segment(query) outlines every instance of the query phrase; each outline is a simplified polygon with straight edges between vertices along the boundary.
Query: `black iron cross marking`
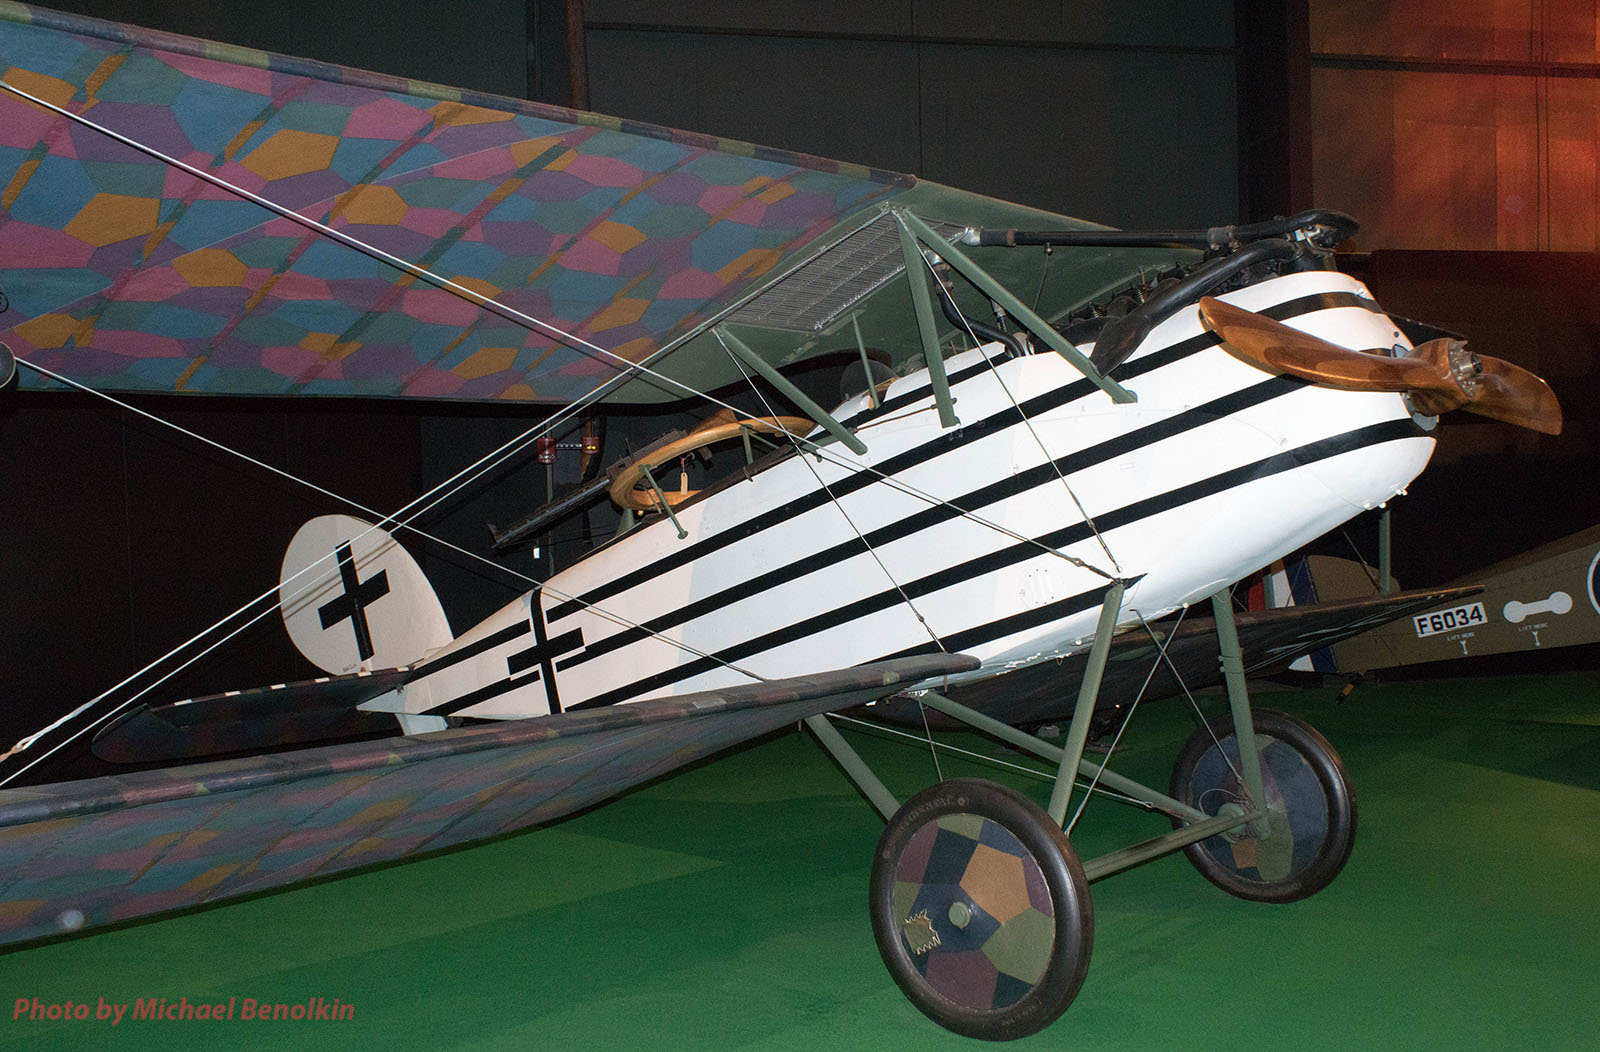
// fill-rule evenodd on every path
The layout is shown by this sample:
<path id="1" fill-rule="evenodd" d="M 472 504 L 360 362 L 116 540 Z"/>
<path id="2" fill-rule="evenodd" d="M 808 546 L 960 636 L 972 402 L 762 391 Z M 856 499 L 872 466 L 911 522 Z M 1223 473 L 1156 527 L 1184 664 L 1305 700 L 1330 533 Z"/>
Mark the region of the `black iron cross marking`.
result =
<path id="1" fill-rule="evenodd" d="M 508 656 L 508 671 L 514 678 L 518 673 L 535 665 L 539 667 L 551 713 L 562 712 L 556 685 L 554 663 L 556 658 L 583 649 L 582 627 L 572 629 L 552 639 L 548 637 L 539 603 L 539 594 L 536 590 L 530 599 L 533 609 L 531 619 L 537 642 L 535 646 Z"/>
<path id="2" fill-rule="evenodd" d="M 380 572 L 363 582 L 359 580 L 350 543 L 346 543 L 337 548 L 337 559 L 344 593 L 318 609 L 322 628 L 327 629 L 348 618 L 353 624 L 360 661 L 364 661 L 372 657 L 374 652 L 365 608 L 390 591 L 386 570 Z"/>

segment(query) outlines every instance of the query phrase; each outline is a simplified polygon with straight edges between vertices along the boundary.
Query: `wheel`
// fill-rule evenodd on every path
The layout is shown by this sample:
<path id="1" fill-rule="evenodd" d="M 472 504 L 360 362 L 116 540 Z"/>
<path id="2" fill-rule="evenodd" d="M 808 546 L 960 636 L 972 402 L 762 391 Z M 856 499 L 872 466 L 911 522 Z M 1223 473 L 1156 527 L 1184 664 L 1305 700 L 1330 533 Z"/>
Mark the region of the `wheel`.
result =
<path id="1" fill-rule="evenodd" d="M 1087 879 L 1064 833 L 1037 804 L 1013 789 L 981 779 L 953 779 L 928 788 L 905 803 L 891 818 L 879 842 L 869 885 L 871 920 L 879 951 L 897 984 L 916 1007 L 940 1025 L 964 1036 L 1006 1041 L 1033 1033 L 1055 1020 L 1074 998 L 1087 972 L 1094 926 Z"/>
<path id="2" fill-rule="evenodd" d="M 1356 825 L 1355 799 L 1341 760 L 1331 745 L 1310 726 L 1284 713 L 1256 709 L 1253 718 L 1268 806 L 1267 837 L 1258 837 L 1245 830 L 1214 836 L 1184 848 L 1190 860 L 1207 879 L 1234 896 L 1255 901 L 1283 903 L 1300 900 L 1326 887 L 1342 869 L 1353 847 Z M 1185 744 L 1174 767 L 1169 795 L 1212 816 L 1227 808 L 1242 808 L 1247 797 L 1239 776 L 1238 746 L 1231 717 L 1223 716 L 1197 731 Z"/>

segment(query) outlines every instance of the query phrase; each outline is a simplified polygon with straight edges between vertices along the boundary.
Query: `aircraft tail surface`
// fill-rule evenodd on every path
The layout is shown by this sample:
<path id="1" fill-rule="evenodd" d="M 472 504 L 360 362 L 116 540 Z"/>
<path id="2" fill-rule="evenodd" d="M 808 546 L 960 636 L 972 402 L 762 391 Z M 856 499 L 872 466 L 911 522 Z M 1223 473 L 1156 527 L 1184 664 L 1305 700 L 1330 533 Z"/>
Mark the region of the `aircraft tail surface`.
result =
<path id="1" fill-rule="evenodd" d="M 308 521 L 297 532 L 284 555 L 278 592 L 285 626 L 296 647 L 313 664 L 334 676 L 412 664 L 454 639 L 446 615 L 420 566 L 394 538 L 380 528 L 348 515 L 326 515 Z"/>
<path id="2" fill-rule="evenodd" d="M 1462 577 L 1456 583 L 1481 585 L 1482 594 L 1468 601 L 1448 602 L 1337 645 L 1334 650 L 1340 672 L 1357 673 L 1457 659 L 1600 644 L 1600 526 L 1594 526 Z M 1310 563 L 1320 594 L 1326 597 L 1371 593 L 1370 570 L 1348 560 L 1312 555 Z"/>

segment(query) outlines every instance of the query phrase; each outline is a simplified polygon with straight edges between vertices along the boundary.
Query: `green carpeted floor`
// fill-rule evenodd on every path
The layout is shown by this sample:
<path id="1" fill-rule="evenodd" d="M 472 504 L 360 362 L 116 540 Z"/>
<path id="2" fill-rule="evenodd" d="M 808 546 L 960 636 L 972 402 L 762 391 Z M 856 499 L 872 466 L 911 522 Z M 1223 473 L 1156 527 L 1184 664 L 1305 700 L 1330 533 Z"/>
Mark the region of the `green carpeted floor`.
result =
<path id="1" fill-rule="evenodd" d="M 558 825 L 489 845 L 276 895 L 0 956 L 0 1048 L 505 1049 L 851 1049 L 983 1047 L 939 1030 L 904 1001 L 877 957 L 865 912 L 867 869 L 881 824 L 808 737 L 789 732 Z M 1600 1035 L 1600 673 L 1366 686 L 1338 706 L 1332 690 L 1257 694 L 1256 703 L 1290 710 L 1318 727 L 1343 754 L 1356 787 L 1361 822 L 1352 861 L 1330 888 L 1299 904 L 1267 907 L 1231 899 L 1198 876 L 1180 854 L 1095 884 L 1094 957 L 1080 997 L 1057 1024 L 1018 1045 L 1080 1049 L 1591 1049 Z M 346 1003 L 355 1009 L 350 1022 L 69 1022 L 16 1018 L 18 1000 L 131 1003 L 136 999 Z M 1191 725 L 1184 702 L 1161 701 L 1138 713 L 1118 768 L 1164 787 L 1168 764 Z M 1160 820 L 1112 804 L 1095 803 L 1073 838 L 1085 857 L 1160 831 Z M 904 796 L 932 777 L 926 751 L 858 733 L 851 737 Z M 946 760 L 946 775 L 974 769 Z"/>

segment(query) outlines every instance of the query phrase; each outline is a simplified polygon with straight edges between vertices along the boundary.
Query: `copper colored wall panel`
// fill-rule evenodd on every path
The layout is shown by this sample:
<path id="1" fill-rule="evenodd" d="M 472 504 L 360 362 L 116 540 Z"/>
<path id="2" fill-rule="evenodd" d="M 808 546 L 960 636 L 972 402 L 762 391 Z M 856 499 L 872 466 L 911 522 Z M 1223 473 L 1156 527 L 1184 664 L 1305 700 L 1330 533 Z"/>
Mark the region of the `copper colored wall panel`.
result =
<path id="1" fill-rule="evenodd" d="M 1600 187 L 1597 183 L 1597 144 L 1600 140 L 1600 80 L 1552 80 L 1548 84 L 1547 155 L 1549 198 L 1549 223 L 1544 248 L 1559 251 L 1593 251 L 1600 247 L 1600 224 L 1597 220 L 1597 201 L 1600 197 Z"/>
<path id="2" fill-rule="evenodd" d="M 1600 8 L 1590 0 L 1497 0 L 1491 3 L 1465 4 L 1428 0 L 1313 0 L 1311 5 L 1313 181 L 1317 203 L 1350 211 L 1364 223 L 1357 248 L 1600 252 Z"/>
<path id="3" fill-rule="evenodd" d="M 1596 44 L 1597 16 L 1591 0 L 1371 0 L 1311 0 L 1311 46 L 1313 53 L 1463 60 L 1596 62 L 1600 57 Z"/>

